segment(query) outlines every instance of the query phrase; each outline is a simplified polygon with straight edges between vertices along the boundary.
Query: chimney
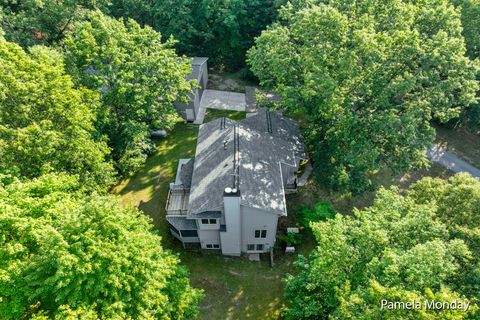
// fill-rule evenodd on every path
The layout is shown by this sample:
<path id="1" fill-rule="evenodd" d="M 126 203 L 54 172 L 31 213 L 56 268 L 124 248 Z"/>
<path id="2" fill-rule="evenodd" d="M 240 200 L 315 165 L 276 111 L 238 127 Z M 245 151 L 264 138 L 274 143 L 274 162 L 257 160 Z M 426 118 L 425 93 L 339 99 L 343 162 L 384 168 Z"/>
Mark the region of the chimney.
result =
<path id="1" fill-rule="evenodd" d="M 226 230 L 221 232 L 220 233 L 222 252 L 225 255 L 239 256 L 241 253 L 241 222 L 240 199 L 240 191 L 236 188 L 226 187 L 224 191 L 223 199 L 224 203 L 224 213 Z"/>

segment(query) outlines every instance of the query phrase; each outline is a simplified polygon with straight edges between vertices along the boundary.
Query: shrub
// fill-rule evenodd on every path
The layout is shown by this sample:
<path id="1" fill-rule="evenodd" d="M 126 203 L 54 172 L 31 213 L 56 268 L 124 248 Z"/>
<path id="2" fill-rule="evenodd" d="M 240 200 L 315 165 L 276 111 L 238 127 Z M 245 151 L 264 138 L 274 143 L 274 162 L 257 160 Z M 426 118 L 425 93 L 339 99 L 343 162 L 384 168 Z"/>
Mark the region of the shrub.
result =
<path id="1" fill-rule="evenodd" d="M 301 225 L 307 229 L 310 229 L 310 223 L 313 222 L 326 221 L 324 220 L 330 219 L 334 217 L 336 213 L 335 209 L 332 206 L 330 202 L 319 202 L 312 208 L 302 208 L 299 212 L 299 221 Z"/>

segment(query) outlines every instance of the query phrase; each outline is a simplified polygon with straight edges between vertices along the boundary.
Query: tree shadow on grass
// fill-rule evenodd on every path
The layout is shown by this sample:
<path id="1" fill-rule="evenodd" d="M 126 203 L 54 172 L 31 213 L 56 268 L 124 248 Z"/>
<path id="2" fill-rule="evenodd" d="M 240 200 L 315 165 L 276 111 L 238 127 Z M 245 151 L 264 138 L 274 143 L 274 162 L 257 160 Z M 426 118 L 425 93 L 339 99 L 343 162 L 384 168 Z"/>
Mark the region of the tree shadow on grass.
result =
<path id="1" fill-rule="evenodd" d="M 168 137 L 157 141 L 156 152 L 146 160 L 145 164 L 133 175 L 123 181 L 114 188 L 114 193 L 120 195 L 123 203 L 137 207 L 147 215 L 152 218 L 154 226 L 158 228 L 161 235 L 166 239 L 169 235 L 167 223 L 164 218 L 165 214 L 165 206 L 168 194 L 169 184 L 174 181 L 179 159 L 184 158 L 194 158 L 198 130 L 198 126 L 181 123 L 177 125 Z"/>

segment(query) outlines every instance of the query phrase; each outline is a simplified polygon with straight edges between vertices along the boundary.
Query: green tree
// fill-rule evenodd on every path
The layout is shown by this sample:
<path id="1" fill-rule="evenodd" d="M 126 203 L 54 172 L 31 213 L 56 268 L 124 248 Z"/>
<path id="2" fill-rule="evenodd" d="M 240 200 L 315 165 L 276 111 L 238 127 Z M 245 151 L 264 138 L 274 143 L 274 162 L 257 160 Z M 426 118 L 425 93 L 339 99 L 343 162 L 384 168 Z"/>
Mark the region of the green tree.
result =
<path id="1" fill-rule="evenodd" d="M 116 17 L 131 17 L 143 25 L 148 25 L 165 35 L 174 37 L 177 41 L 175 47 L 183 54 L 194 56 L 205 56 L 210 57 L 210 63 L 224 66 L 230 70 L 237 70 L 245 66 L 245 52 L 252 46 L 254 37 L 259 35 L 262 30 L 276 19 L 277 13 L 278 1 L 272 0 L 206 0 L 202 1 L 194 0 L 157 0 L 148 2 L 139 0 L 113 0 L 108 10 Z"/>
<path id="2" fill-rule="evenodd" d="M 177 257 L 162 249 L 159 236 L 153 232 L 149 219 L 136 209 L 122 207 L 116 197 L 81 193 L 78 179 L 65 175 L 47 175 L 24 183 L 5 175 L 0 180 L 0 318 L 5 319 L 36 318 L 79 319 L 188 319 L 195 317 L 201 292 L 190 286 L 186 269 L 180 265 Z"/>
<path id="3" fill-rule="evenodd" d="M 480 181 L 465 174 L 458 174 L 445 181 L 441 179 L 424 178 L 413 186 L 409 192 L 409 197 L 414 199 L 418 203 L 437 207 L 437 215 L 442 222 L 448 227 L 450 233 L 466 242 L 472 251 L 477 253 L 470 262 L 464 266 L 464 272 L 458 274 L 459 280 L 458 288 L 471 295 L 476 295 L 477 299 L 480 300 L 480 257 L 478 254 L 480 251 L 480 226 L 477 224 L 480 219 Z"/>
<path id="4" fill-rule="evenodd" d="M 461 18 L 464 36 L 467 50 L 467 54 L 473 59 L 480 58 L 480 0 L 451 0 L 454 5 L 459 7 L 461 14 Z"/>
<path id="5" fill-rule="evenodd" d="M 61 1 L 51 0 L 28 0 L 24 1 L 2 0 L 0 3 L 0 15 L 1 19 L 0 26 L 5 32 L 6 39 L 20 44 L 25 47 L 37 44 L 53 44 L 63 39 L 66 32 L 70 29 L 74 22 L 81 20 L 89 10 L 106 5 L 108 1 L 102 0 L 65 0 Z"/>
<path id="6" fill-rule="evenodd" d="M 120 172 L 126 174 L 133 172 L 144 162 L 148 153 L 153 151 L 154 146 L 150 139 L 150 128 L 171 128 L 179 118 L 173 103 L 177 98 L 185 99 L 194 84 L 184 79 L 190 73 L 190 62 L 178 56 L 172 48 L 172 40 L 162 43 L 160 34 L 149 27 L 141 28 L 134 20 L 123 21 L 110 18 L 97 11 L 89 14 L 86 21 L 77 23 L 65 40 L 67 68 L 74 78 L 76 82 L 100 93 L 102 105 L 98 110 L 96 126 L 100 132 L 108 136 L 115 163 Z"/>
<path id="7" fill-rule="evenodd" d="M 464 37 L 467 50 L 467 55 L 472 59 L 480 59 L 480 0 L 450 0 L 454 5 L 460 9 L 463 32 L 462 33 Z M 462 114 L 461 119 L 467 125 L 480 126 L 480 106 L 478 103 L 469 106 Z M 477 80 L 480 79 L 480 70 L 477 75 Z M 458 119 L 456 119 L 456 123 L 458 123 Z M 477 98 L 479 95 L 477 92 Z"/>
<path id="8" fill-rule="evenodd" d="M 110 151 L 102 136 L 97 134 L 93 125 L 95 118 L 95 109 L 99 104 L 98 96 L 91 91 L 83 87 L 74 88 L 71 77 L 65 74 L 62 55 L 57 51 L 43 47 L 34 47 L 27 53 L 17 45 L 0 38 L 0 173 L 8 173 L 29 178 L 36 177 L 43 173 L 61 171 L 78 174 L 85 187 L 105 189 L 114 182 L 114 172 L 112 164 L 106 161 Z"/>
<path id="9" fill-rule="evenodd" d="M 380 189 L 372 206 L 361 211 L 354 209 L 354 217 L 337 214 L 335 218 L 312 224 L 312 229 L 318 243 L 317 247 L 309 258 L 300 256 L 296 264 L 299 274 L 287 276 L 285 297 L 288 302 L 285 314 L 287 319 L 376 319 L 478 319 L 478 309 L 476 305 L 480 284 L 478 238 L 478 227 L 473 223 L 478 215 L 478 206 L 474 205 L 479 201 L 480 181 L 464 175 L 458 175 L 446 181 L 426 178 L 413 185 L 406 195 L 400 195 L 396 187 L 390 190 Z M 444 312 L 439 310 L 393 311 L 383 310 L 380 303 L 382 299 L 393 301 L 405 301 L 431 299 L 446 301 L 457 299 L 470 299 L 472 306 L 469 312 L 450 310 Z M 452 221 L 448 215 L 463 212 Z"/>
<path id="10" fill-rule="evenodd" d="M 254 73 L 264 85 L 272 87 L 281 94 L 286 108 L 303 112 L 309 124 L 306 136 L 314 161 L 317 176 L 333 188 L 361 192 L 371 186 L 370 175 L 385 166 L 396 172 L 427 164 L 424 151 L 434 140 L 434 130 L 429 124 L 433 117 L 443 123 L 459 115 L 463 107 L 476 101 L 476 64 L 466 57 L 459 12 L 445 0 L 432 1 L 368 0 L 356 1 L 350 0 L 318 1 L 295 1 L 283 7 L 280 21 L 262 33 L 249 53 L 248 60 Z"/>
<path id="11" fill-rule="evenodd" d="M 395 320 L 416 320 L 421 319 L 430 320 L 447 319 L 451 320 L 472 319 L 472 314 L 478 310 L 478 306 L 470 306 L 468 312 L 462 310 L 446 309 L 437 311 L 426 309 L 424 303 L 425 300 L 432 300 L 445 302 L 464 301 L 460 295 L 447 289 L 442 289 L 436 292 L 427 289 L 423 292 L 410 291 L 400 288 L 395 288 L 385 287 L 373 280 L 368 286 L 357 289 L 354 293 L 340 299 L 341 303 L 339 307 L 329 319 L 336 320 L 345 320 L 349 319 L 362 320 L 372 320 L 376 319 Z M 421 309 L 407 310 L 409 309 L 400 309 L 390 310 L 386 308 L 380 308 L 376 306 L 381 306 L 382 300 L 393 301 L 417 301 L 421 303 Z M 375 306 L 367 309 L 366 306 Z"/>

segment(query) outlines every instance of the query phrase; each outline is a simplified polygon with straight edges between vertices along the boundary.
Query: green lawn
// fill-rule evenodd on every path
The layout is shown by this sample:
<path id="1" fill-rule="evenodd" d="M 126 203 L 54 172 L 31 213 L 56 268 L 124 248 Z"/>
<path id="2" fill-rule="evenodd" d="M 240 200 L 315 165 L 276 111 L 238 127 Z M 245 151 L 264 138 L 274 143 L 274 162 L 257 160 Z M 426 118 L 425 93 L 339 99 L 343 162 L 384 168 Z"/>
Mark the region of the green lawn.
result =
<path id="1" fill-rule="evenodd" d="M 293 263 L 297 255 L 286 256 L 278 253 L 275 265 L 272 269 L 266 257 L 260 262 L 251 262 L 244 258 L 230 258 L 208 252 L 202 252 L 196 248 L 183 249 L 179 242 L 170 236 L 167 223 L 164 218 L 165 206 L 169 183 L 174 181 L 178 159 L 194 157 L 198 126 L 183 124 L 177 125 L 167 138 L 158 141 L 156 152 L 135 175 L 121 182 L 113 191 L 120 196 L 124 205 L 133 205 L 139 207 L 143 212 L 151 217 L 162 238 L 162 246 L 179 254 L 183 264 L 189 268 L 192 285 L 205 290 L 205 297 L 201 303 L 200 319 L 272 319 L 279 318 L 282 305 L 283 284 L 281 280 L 286 273 L 294 272 Z M 353 207 L 362 207 L 370 205 L 374 196 L 374 192 L 355 197 L 330 192 L 311 179 L 307 185 L 300 189 L 298 193 L 286 196 L 289 216 L 281 221 L 281 225 L 291 225 L 295 223 L 295 214 L 300 207 L 312 205 L 321 200 L 331 201 L 336 209 L 346 214 L 350 213 Z M 374 178 L 381 184 L 387 186 L 394 184 L 404 188 L 419 178 L 426 175 L 441 176 L 449 176 L 448 172 L 435 165 L 429 170 L 415 171 L 394 178 L 387 171 L 378 173 Z M 228 111 L 208 110 L 207 118 L 211 120 L 217 117 L 230 116 L 236 119 L 244 118 L 246 113 L 232 113 Z M 307 254 L 315 247 L 312 237 L 305 236 L 298 253 Z"/>
<path id="2" fill-rule="evenodd" d="M 229 118 L 233 120 L 240 120 L 245 119 L 246 115 L 246 112 L 238 111 L 225 110 L 211 109 L 207 109 L 205 114 L 204 123 L 208 122 L 215 119 L 223 117 Z"/>

